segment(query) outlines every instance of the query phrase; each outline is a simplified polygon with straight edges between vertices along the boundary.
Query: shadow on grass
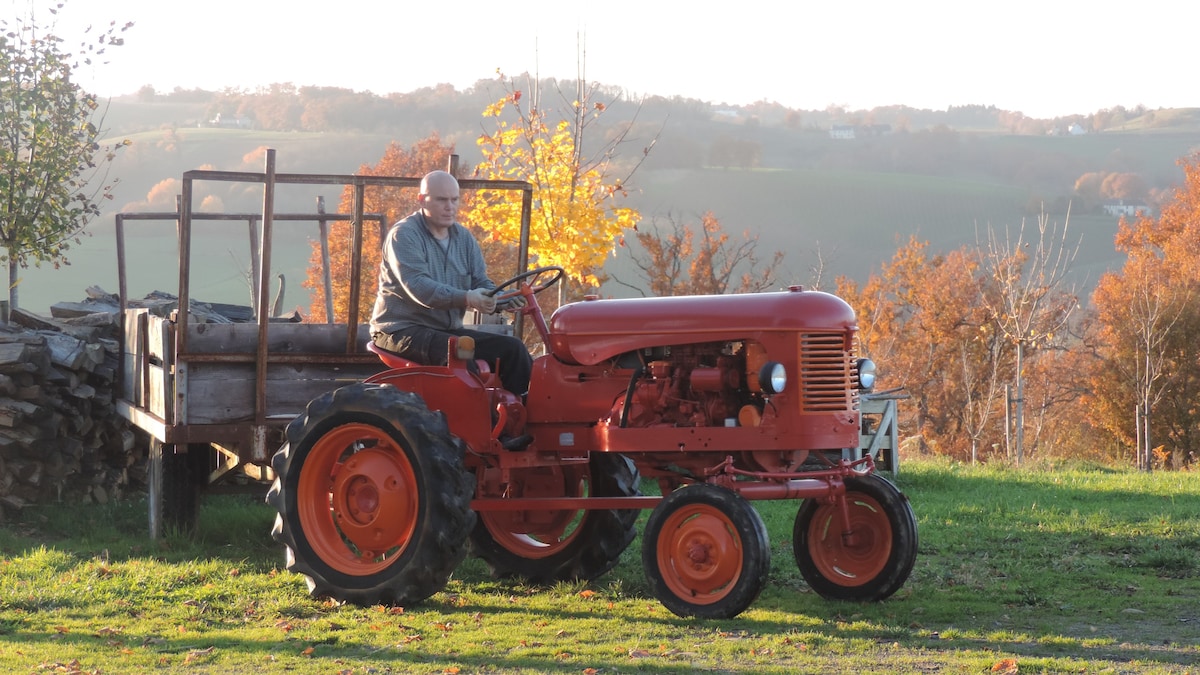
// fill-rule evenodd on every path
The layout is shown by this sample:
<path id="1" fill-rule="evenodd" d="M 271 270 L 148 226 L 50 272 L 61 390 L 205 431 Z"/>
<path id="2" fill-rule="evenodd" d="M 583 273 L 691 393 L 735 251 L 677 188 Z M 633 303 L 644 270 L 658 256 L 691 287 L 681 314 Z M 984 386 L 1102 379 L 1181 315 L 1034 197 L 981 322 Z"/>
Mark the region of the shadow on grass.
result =
<path id="1" fill-rule="evenodd" d="M 1195 559 L 1200 539 L 1193 531 L 1176 532 L 1155 522 L 1184 518 L 1185 505 L 1151 492 L 1055 484 L 1052 475 L 1005 480 L 948 471 L 901 475 L 900 485 L 911 501 L 920 525 L 921 544 L 914 574 L 893 600 L 868 605 L 823 601 L 801 581 L 790 556 L 790 524 L 797 502 L 757 503 L 768 523 L 775 557 L 770 586 L 745 615 L 724 621 L 698 621 L 676 618 L 660 606 L 661 615 L 628 620 L 661 627 L 682 638 L 723 633 L 739 640 L 791 636 L 820 645 L 863 640 L 913 653 L 1013 655 L 1027 659 L 1058 659 L 1188 666 L 1200 659 L 1200 619 L 1195 608 L 1200 597 Z M 283 548 L 268 536 L 275 513 L 256 495 L 218 495 L 205 500 L 196 537 L 173 536 L 157 543 L 147 540 L 144 500 L 114 505 L 64 508 L 67 518 L 51 513 L 24 533 L 30 543 L 59 547 L 84 557 L 103 555 L 118 560 L 150 556 L 167 561 L 217 558 L 251 569 L 272 570 L 283 566 Z M 621 657 L 584 663 L 563 655 L 498 653 L 485 656 L 437 655 L 386 639 L 370 645 L 341 643 L 335 634 L 321 640 L 249 640 L 217 634 L 194 637 L 125 636 L 124 640 L 169 656 L 210 648 L 253 654 L 255 658 L 355 659 L 401 665 L 453 664 L 479 670 L 491 668 L 545 672 L 615 671 L 694 672 L 693 664 Z M 498 601 L 453 606 L 455 612 L 523 615 L 531 609 L 503 606 L 508 595 L 554 591 L 489 580 L 478 561 L 467 561 L 454 577 L 479 594 Z M 623 597 L 649 603 L 638 555 L 639 535 L 615 570 L 591 585 L 623 584 Z M 596 618 L 595 614 L 557 608 L 540 613 L 545 620 Z M 32 636 L 32 640 L 93 642 L 93 636 Z M 1147 601 L 1150 613 L 1125 615 L 1120 610 Z M 1172 592 L 1174 601 L 1153 605 Z M 0 640 L 21 635 L 18 627 Z"/>

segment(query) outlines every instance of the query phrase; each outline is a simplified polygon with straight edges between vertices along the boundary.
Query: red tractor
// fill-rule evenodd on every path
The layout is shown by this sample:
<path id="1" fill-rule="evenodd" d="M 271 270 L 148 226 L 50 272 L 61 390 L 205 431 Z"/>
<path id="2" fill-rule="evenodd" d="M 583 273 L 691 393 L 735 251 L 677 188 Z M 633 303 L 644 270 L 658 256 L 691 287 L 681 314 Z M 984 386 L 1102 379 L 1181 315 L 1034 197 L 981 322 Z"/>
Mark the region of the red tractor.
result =
<path id="1" fill-rule="evenodd" d="M 316 398 L 287 428 L 285 443 L 272 460 L 276 477 L 267 499 L 278 513 L 272 536 L 287 546 L 287 569 L 306 575 L 312 595 L 363 605 L 414 603 L 439 591 L 468 552 L 483 559 L 496 576 L 517 576 L 538 583 L 594 579 L 611 569 L 634 537 L 640 509 L 652 509 L 643 528 L 642 563 L 654 595 L 676 615 L 715 618 L 735 617 L 753 602 L 768 579 L 770 553 L 766 528 L 751 501 L 799 499 L 792 546 L 801 575 L 821 597 L 859 601 L 882 600 L 897 591 L 910 575 L 917 551 L 917 525 L 907 499 L 891 482 L 876 474 L 872 457 L 843 452 L 860 447 L 860 394 L 872 388 L 876 366 L 857 354 L 854 310 L 834 295 L 799 288 L 759 294 L 628 299 L 589 299 L 560 307 L 547 322 L 534 296 L 560 280 L 563 269 L 545 266 L 501 283 L 497 298 L 521 294 L 528 302 L 521 311 L 539 333 L 547 353 L 536 358 L 527 400 L 502 389 L 491 364 L 476 364 L 470 338 L 452 341 L 447 367 L 424 366 L 381 353 L 388 370 Z M 639 489 L 642 478 L 656 479 L 662 496 L 643 496 Z M 503 442 L 528 436 L 527 445 Z"/>

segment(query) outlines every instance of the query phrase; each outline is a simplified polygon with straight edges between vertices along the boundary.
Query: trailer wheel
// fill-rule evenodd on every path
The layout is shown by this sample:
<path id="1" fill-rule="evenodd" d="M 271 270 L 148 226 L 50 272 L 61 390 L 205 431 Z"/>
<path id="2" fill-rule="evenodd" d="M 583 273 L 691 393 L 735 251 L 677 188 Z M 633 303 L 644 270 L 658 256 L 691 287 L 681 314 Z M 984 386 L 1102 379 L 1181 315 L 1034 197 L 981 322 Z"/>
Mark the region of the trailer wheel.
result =
<path id="1" fill-rule="evenodd" d="M 176 446 L 151 439 L 147 466 L 148 520 L 150 538 L 156 540 L 171 532 L 186 534 L 194 533 L 198 524 L 198 515 L 202 492 L 207 480 L 209 446 L 205 444 L 190 444 L 186 453 L 175 453 Z"/>
<path id="2" fill-rule="evenodd" d="M 469 507 L 474 479 L 464 470 L 461 444 L 450 434 L 443 415 L 429 411 L 420 396 L 379 384 L 355 384 L 330 392 L 310 402 L 305 413 L 291 422 L 286 431 L 286 442 L 272 460 L 277 477 L 266 499 L 278 512 L 271 536 L 287 546 L 287 569 L 305 575 L 311 595 L 359 605 L 416 603 L 441 590 L 466 552 L 466 540 L 475 519 Z"/>
<path id="3" fill-rule="evenodd" d="M 917 524 L 908 500 L 891 482 L 876 474 L 846 479 L 846 498 L 852 532 L 846 535 L 841 505 L 821 503 L 814 499 L 806 500 L 798 511 L 793 532 L 794 555 L 801 574 L 813 590 L 827 600 L 876 601 L 886 599 L 901 587 L 911 572 L 917 553 Z"/>
<path id="4" fill-rule="evenodd" d="M 494 578 L 521 578 L 536 584 L 575 580 L 591 581 L 612 569 L 635 536 L 635 523 L 640 511 L 609 509 L 553 512 L 534 514 L 498 511 L 479 513 L 471 539 L 472 553 L 485 561 Z M 593 453 L 588 466 L 577 469 L 569 467 L 554 474 L 552 479 L 538 481 L 532 477 L 521 484 L 525 496 L 639 496 L 639 474 L 633 462 L 622 455 Z"/>
<path id="5" fill-rule="evenodd" d="M 653 592 L 663 605 L 678 616 L 709 619 L 734 617 L 746 609 L 757 597 L 766 583 L 770 566 L 769 542 L 765 526 L 759 514 L 749 502 L 731 490 L 710 484 L 691 484 L 670 493 L 650 514 L 643 535 L 642 557 L 645 574 Z"/>

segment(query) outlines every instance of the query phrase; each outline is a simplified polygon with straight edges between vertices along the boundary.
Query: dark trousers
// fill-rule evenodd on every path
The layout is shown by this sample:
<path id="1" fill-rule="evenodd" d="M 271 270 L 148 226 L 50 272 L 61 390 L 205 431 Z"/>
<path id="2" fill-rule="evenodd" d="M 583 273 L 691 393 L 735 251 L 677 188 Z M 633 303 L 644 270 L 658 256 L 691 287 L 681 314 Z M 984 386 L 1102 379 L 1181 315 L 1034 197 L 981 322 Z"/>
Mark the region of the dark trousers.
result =
<path id="1" fill-rule="evenodd" d="M 447 362 L 449 339 L 451 335 L 474 337 L 476 358 L 485 360 L 500 377 L 501 382 L 506 390 L 521 397 L 527 393 L 532 369 L 532 359 L 523 342 L 512 336 L 463 328 L 446 331 L 422 327 L 411 327 L 395 333 L 375 333 L 372 340 L 381 348 L 420 364 L 444 366 Z"/>

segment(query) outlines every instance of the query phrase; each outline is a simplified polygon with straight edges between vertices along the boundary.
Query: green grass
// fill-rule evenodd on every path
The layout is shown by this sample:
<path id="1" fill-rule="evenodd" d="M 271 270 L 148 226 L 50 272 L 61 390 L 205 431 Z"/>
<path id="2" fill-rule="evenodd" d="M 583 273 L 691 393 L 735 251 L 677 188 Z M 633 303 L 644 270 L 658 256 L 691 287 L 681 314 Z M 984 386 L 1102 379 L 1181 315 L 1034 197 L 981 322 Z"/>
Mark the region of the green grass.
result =
<path id="1" fill-rule="evenodd" d="M 773 564 L 770 583 L 757 601 L 738 618 L 721 621 L 684 620 L 669 613 L 648 593 L 636 540 L 615 570 L 593 583 L 539 588 L 489 578 L 479 560 L 466 560 L 445 589 L 423 604 L 401 608 L 338 606 L 308 597 L 303 578 L 283 570 L 283 551 L 267 535 L 274 516 L 258 494 L 208 497 L 196 539 L 173 537 L 154 544 L 143 537 L 145 503 L 40 507 L 0 529 L 0 671 L 138 673 L 156 669 L 230 673 L 283 670 L 300 673 L 623 673 L 758 672 L 771 673 L 948 672 L 980 673 L 1013 658 L 1022 672 L 1187 673 L 1200 658 L 1200 484 L 1191 473 L 1150 474 L 1090 467 L 976 468 L 935 461 L 909 461 L 898 479 L 919 518 L 920 553 L 909 581 L 892 599 L 875 605 L 824 601 L 809 590 L 795 569 L 790 540 L 795 502 L 758 502 L 772 540 Z"/>

